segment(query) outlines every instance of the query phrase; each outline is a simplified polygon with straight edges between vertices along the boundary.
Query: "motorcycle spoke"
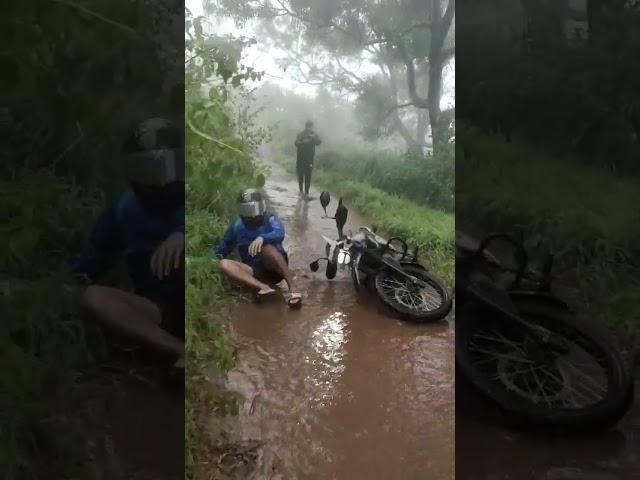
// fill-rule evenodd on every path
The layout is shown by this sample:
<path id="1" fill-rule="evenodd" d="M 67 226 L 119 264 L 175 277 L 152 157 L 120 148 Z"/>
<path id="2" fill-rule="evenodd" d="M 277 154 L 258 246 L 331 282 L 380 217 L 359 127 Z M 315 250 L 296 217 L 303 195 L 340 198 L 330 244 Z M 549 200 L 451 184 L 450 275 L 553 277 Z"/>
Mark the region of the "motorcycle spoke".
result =
<path id="1" fill-rule="evenodd" d="M 519 363 L 530 364 L 534 363 L 530 360 L 524 359 L 521 357 L 513 356 L 506 354 L 482 349 L 477 347 L 473 348 L 470 347 L 469 350 L 479 353 L 483 353 L 492 356 L 496 358 L 501 358 L 514 361 Z"/>
<path id="2" fill-rule="evenodd" d="M 595 349 L 592 342 L 573 329 L 544 323 L 540 324 L 540 330 L 551 336 L 551 341 L 546 341 L 526 330 L 509 327 L 501 322 L 487 322 L 471 332 L 466 348 L 469 353 L 471 362 L 478 374 L 483 376 L 489 384 L 529 403 L 543 410 L 555 410 L 576 411 L 591 408 L 601 403 L 608 395 L 609 384 L 606 359 Z"/>
<path id="3" fill-rule="evenodd" d="M 501 343 L 508 346 L 512 347 L 520 353 L 525 353 L 524 348 L 516 343 L 505 338 L 504 335 L 500 334 L 500 338 L 493 337 L 488 335 L 482 335 L 476 334 L 474 337 L 488 340 L 497 343 Z"/>
<path id="4" fill-rule="evenodd" d="M 411 284 L 406 280 L 401 280 L 393 278 L 386 278 L 381 282 L 381 286 L 388 295 L 393 297 L 401 304 L 413 310 L 420 311 L 428 311 L 438 308 L 441 304 L 441 298 L 438 292 L 433 288 L 429 289 L 436 295 L 428 295 L 432 292 L 421 291 L 417 293 L 411 289 Z"/>
<path id="5" fill-rule="evenodd" d="M 552 405 L 551 401 L 550 401 L 548 396 L 546 395 L 545 384 L 541 382 L 536 372 L 536 369 L 531 368 L 530 371 L 533 376 L 539 388 L 539 390 L 542 394 L 544 399 L 549 407 L 553 406 Z"/>
<path id="6" fill-rule="evenodd" d="M 391 277 L 392 278 L 385 278 L 382 283 L 384 285 L 388 285 L 390 284 L 402 287 L 406 286 L 405 285 L 405 283 L 395 278 Z M 393 289 L 397 287 L 390 286 L 389 288 Z"/>
<path id="7" fill-rule="evenodd" d="M 581 377 L 588 381 L 596 388 L 602 391 L 602 392 L 606 392 L 606 388 L 602 387 L 602 385 L 587 374 L 563 358 L 562 361 Z"/>

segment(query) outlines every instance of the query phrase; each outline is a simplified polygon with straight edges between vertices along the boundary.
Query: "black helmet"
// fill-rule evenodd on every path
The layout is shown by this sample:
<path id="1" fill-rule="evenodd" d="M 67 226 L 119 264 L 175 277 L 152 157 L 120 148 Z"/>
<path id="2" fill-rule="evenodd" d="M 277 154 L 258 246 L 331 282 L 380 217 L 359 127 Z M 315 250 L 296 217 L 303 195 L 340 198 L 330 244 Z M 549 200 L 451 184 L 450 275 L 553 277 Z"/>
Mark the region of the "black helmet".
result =
<path id="1" fill-rule="evenodd" d="M 176 182 L 183 182 L 185 166 L 184 157 L 184 144 L 181 131 L 168 120 L 161 118 L 151 118 L 141 123 L 131 130 L 124 144 L 124 149 L 127 156 L 127 174 L 132 182 L 142 185 L 164 185 Z"/>

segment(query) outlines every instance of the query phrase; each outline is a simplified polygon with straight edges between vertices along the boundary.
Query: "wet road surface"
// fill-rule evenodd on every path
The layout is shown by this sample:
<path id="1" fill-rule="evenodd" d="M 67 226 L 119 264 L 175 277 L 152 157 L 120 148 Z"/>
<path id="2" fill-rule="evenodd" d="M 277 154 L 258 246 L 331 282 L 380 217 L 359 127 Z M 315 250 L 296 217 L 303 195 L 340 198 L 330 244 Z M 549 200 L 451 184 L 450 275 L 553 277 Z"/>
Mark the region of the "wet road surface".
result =
<path id="1" fill-rule="evenodd" d="M 155 385 L 154 374 L 143 380 L 121 377 L 120 386 L 115 394 L 90 399 L 85 406 L 87 422 L 87 440 L 95 451 L 97 464 L 102 478 L 110 480 L 184 480 L 185 459 L 184 452 L 184 394 L 180 391 L 170 391 L 159 385 Z"/>
<path id="2" fill-rule="evenodd" d="M 640 480 L 640 406 L 637 401 L 632 409 L 613 431 L 578 438 L 550 439 L 536 437 L 510 431 L 501 425 L 501 419 L 492 408 L 479 401 L 477 396 L 463 381 L 457 380 L 456 388 L 456 479 L 462 480 Z M 636 399 L 640 394 L 640 382 L 636 382 Z"/>
<path id="3" fill-rule="evenodd" d="M 287 236 L 285 243 L 300 288 L 304 293 L 304 304 L 300 310 L 291 310 L 284 303 L 268 305 L 242 304 L 237 307 L 232 324 L 232 335 L 237 348 L 238 365 L 229 373 L 228 387 L 244 396 L 239 417 L 241 437 L 264 441 L 253 478 L 310 479 L 450 480 L 454 478 L 454 328 L 446 322 L 432 325 L 413 325 L 394 319 L 373 295 L 355 292 L 348 271 L 340 271 L 332 282 L 324 278 L 324 263 L 316 274 L 309 270 L 308 264 L 323 253 L 324 245 L 321 234 L 333 238 L 337 236 L 334 221 L 321 218 L 323 212 L 318 200 L 320 191 L 312 189 L 313 202 L 299 200 L 297 182 L 279 166 L 270 164 L 272 172 L 265 187 L 272 206 L 285 225 Z M 345 231 L 371 224 L 351 210 Z M 328 209 L 330 216 L 336 208 L 338 199 L 334 198 Z"/>

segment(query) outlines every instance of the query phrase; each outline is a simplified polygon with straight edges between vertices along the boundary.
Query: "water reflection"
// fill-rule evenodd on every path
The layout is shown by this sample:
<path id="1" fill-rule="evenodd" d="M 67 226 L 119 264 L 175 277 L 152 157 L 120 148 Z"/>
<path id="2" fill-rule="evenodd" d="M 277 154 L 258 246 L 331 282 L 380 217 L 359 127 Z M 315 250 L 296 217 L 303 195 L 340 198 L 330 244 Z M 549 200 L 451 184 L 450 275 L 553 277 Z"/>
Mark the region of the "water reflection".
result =
<path id="1" fill-rule="evenodd" d="M 323 406 L 333 396 L 336 384 L 344 370 L 344 362 L 346 335 L 346 321 L 347 317 L 343 312 L 337 311 L 325 318 L 314 330 L 311 335 L 311 343 L 318 356 L 313 363 L 312 376 L 306 379 L 313 384 L 317 392 L 316 397 Z"/>
<path id="2" fill-rule="evenodd" d="M 309 202 L 301 198 L 298 198 L 295 208 L 294 216 L 295 226 L 302 232 L 306 231 L 309 222 L 308 218 Z"/>

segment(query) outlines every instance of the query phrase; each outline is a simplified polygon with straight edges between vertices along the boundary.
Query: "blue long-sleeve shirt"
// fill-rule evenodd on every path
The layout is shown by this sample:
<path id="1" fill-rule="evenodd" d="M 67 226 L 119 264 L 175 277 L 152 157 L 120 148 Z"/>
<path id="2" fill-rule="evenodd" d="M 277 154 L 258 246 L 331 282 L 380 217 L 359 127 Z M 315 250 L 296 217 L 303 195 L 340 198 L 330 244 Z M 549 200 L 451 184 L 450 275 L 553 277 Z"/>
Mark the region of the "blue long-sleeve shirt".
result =
<path id="1" fill-rule="evenodd" d="M 227 228 L 221 240 L 215 249 L 215 255 L 221 258 L 225 258 L 237 247 L 243 263 L 253 267 L 256 263 L 259 257 L 253 257 L 249 254 L 248 249 L 249 245 L 259 236 L 263 238 L 265 244 L 273 244 L 282 254 L 286 253 L 282 244 L 285 236 L 285 230 L 283 225 L 275 215 L 270 213 L 265 213 L 264 224 L 256 229 L 247 229 L 240 218 L 235 219 Z"/>
<path id="2" fill-rule="evenodd" d="M 99 217 L 86 244 L 70 258 L 69 266 L 73 275 L 86 277 L 92 284 L 104 272 L 111 267 L 116 259 L 121 256 L 125 256 L 128 274 L 131 278 L 136 293 L 158 303 L 173 297 L 180 289 L 178 283 L 184 280 L 173 275 L 159 280 L 150 270 L 150 259 L 156 248 L 171 234 L 175 232 L 184 233 L 184 208 L 180 207 L 166 216 L 156 218 L 146 214 L 132 190 L 127 189 L 108 204 Z"/>

